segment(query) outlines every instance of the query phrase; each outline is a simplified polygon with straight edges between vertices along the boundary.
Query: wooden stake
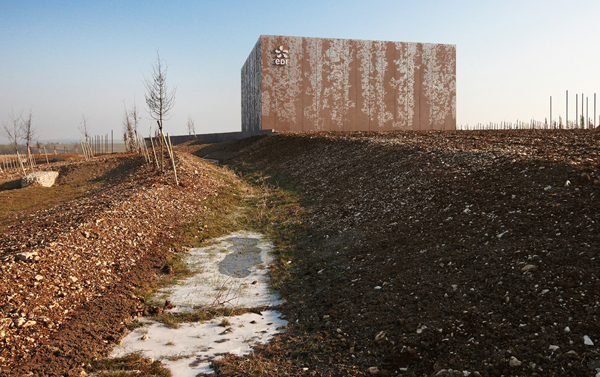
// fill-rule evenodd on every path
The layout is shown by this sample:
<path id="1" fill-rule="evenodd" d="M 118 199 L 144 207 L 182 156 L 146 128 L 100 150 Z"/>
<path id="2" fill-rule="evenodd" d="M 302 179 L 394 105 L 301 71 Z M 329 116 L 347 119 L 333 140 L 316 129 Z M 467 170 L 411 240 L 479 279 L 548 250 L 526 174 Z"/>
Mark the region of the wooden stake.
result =
<path id="1" fill-rule="evenodd" d="M 150 135 L 150 139 L 154 156 L 158 171 L 160 168 L 154 145 L 153 138 L 151 134 Z"/>
<path id="2" fill-rule="evenodd" d="M 168 139 L 167 149 L 168 149 L 172 164 L 174 172 L 175 177 L 176 185 L 179 185 L 178 180 L 175 163 L 174 158 L 174 156 L 171 141 L 168 133 L 167 136 L 167 141 Z"/>

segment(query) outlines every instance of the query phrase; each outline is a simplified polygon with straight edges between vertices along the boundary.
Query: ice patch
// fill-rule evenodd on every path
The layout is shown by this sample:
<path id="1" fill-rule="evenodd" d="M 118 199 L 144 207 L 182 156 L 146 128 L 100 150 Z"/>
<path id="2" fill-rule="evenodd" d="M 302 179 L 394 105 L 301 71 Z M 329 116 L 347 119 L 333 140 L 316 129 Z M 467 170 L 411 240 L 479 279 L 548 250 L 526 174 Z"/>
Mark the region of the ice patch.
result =
<path id="1" fill-rule="evenodd" d="M 138 352 L 145 357 L 159 359 L 166 367 L 170 369 L 174 377 L 193 377 L 200 373 L 214 373 L 209 365 L 211 360 L 218 359 L 220 355 L 227 353 L 242 356 L 251 353 L 254 345 L 268 342 L 276 332 L 280 332 L 278 328 L 286 325 L 287 321 L 280 319 L 278 313 L 274 311 L 265 311 L 260 314 L 248 313 L 231 317 L 219 317 L 204 323 L 183 323 L 177 329 L 168 328 L 163 324 L 151 321 L 145 326 L 135 330 L 122 340 L 122 344 L 114 349 L 110 356 L 112 358 L 123 357 L 131 353 Z M 224 327 L 219 324 L 226 318 L 231 324 Z M 148 340 L 140 340 L 145 334 Z"/>
<path id="2" fill-rule="evenodd" d="M 168 300 L 176 306 L 169 312 L 188 312 L 208 307 L 224 307 L 253 308 L 278 305 L 281 301 L 269 289 L 266 274 L 268 266 L 272 259 L 270 255 L 272 244 L 264 240 L 261 234 L 242 231 L 216 239 L 212 245 L 191 250 L 185 261 L 194 275 L 172 286 L 159 291 L 157 299 Z M 143 320 L 144 326 L 133 331 L 123 339 L 121 345 L 115 348 L 109 357 L 113 358 L 122 357 L 132 353 L 139 353 L 143 356 L 160 360 L 172 373 L 174 377 L 191 377 L 201 373 L 214 373 L 209 365 L 211 361 L 227 353 L 242 356 L 251 352 L 254 345 L 267 342 L 287 324 L 276 311 L 266 310 L 259 313 L 247 313 L 237 316 L 219 317 L 205 323 L 182 323 L 175 330 L 155 321 Z"/>
<path id="3" fill-rule="evenodd" d="M 228 236 L 215 239 L 218 243 L 202 248 L 192 249 L 186 261 L 194 275 L 182 281 L 178 285 L 159 290 L 159 297 L 170 301 L 177 306 L 170 312 L 178 312 L 191 311 L 195 308 L 210 306 L 237 307 L 248 307 L 271 306 L 280 304 L 278 297 L 270 292 L 266 274 L 268 265 L 272 260 L 270 253 L 272 249 L 272 243 L 265 241 L 261 234 L 250 232 L 237 232 Z"/>

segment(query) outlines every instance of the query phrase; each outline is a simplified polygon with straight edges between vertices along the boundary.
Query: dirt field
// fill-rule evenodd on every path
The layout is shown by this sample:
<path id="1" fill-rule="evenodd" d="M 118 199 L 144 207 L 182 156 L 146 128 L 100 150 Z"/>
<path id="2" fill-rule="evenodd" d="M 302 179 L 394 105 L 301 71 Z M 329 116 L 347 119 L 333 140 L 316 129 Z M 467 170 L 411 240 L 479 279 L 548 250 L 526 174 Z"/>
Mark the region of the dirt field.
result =
<path id="1" fill-rule="evenodd" d="M 288 211 L 286 216 L 265 217 L 278 251 L 278 261 L 272 268 L 272 279 L 286 302 L 279 308 L 290 322 L 285 333 L 246 358 L 228 357 L 214 364 L 218 375 L 309 375 L 502 376 L 534 375 L 594 376 L 600 367 L 599 282 L 600 214 L 600 135 L 592 131 L 518 131 L 466 132 L 339 133 L 282 134 L 219 145 L 190 145 L 180 148 L 179 159 L 183 187 L 173 185 L 171 177 L 158 175 L 136 158 L 108 162 L 103 174 L 83 173 L 103 170 L 92 164 L 64 171 L 63 184 L 68 185 L 70 174 L 81 174 L 81 179 L 101 179 L 102 186 L 4 230 L 0 245 L 2 262 L 0 363 L 4 375 L 80 375 L 90 361 L 107 354 L 126 332 L 126 324 L 145 307 L 133 290 L 160 275 L 174 240 L 181 237 L 182 227 L 206 209 L 202 198 L 239 193 L 231 183 L 238 177 L 182 151 L 224 160 L 244 179 L 252 182 L 259 173 L 266 191 L 283 187 L 299 197 L 302 209 L 265 201 L 263 212 Z M 18 261 L 17 253 L 38 252 L 30 260 Z"/>
<path id="2" fill-rule="evenodd" d="M 275 344 L 264 348 L 259 357 L 279 360 L 272 365 L 285 365 L 296 358 L 290 369 L 307 368 L 306 374 L 327 375 L 397 374 L 406 375 L 593 375 L 600 362 L 599 307 L 600 235 L 599 134 L 592 132 L 500 131 L 496 132 L 476 132 L 373 134 L 361 133 L 346 135 L 331 133 L 271 136 L 246 149 L 238 159 L 289 172 L 306 196 L 315 201 L 307 220 L 315 236 L 298 245 L 290 284 L 287 311 L 295 325 Z M 223 374 L 243 375 L 253 369 L 251 363 L 235 360 L 235 368 L 223 362 Z M 584 344 L 584 336 L 589 336 L 595 346 Z"/>

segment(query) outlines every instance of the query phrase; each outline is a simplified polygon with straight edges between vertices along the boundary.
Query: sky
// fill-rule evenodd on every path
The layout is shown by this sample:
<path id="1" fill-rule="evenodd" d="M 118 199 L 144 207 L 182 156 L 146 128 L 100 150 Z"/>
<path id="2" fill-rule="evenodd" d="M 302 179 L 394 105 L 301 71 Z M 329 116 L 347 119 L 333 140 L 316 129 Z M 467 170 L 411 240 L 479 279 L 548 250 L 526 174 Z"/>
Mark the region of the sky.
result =
<path id="1" fill-rule="evenodd" d="M 137 104 L 143 117 L 139 127 L 145 135 L 154 124 L 145 109 L 143 78 L 149 77 L 158 52 L 168 67 L 167 86 L 177 87 L 175 104 L 164 127 L 172 135 L 187 134 L 187 118 L 194 119 L 197 133 L 240 131 L 240 70 L 260 35 L 277 35 L 456 44 L 457 48 L 457 125 L 534 119 L 543 121 L 549 117 L 549 97 L 553 97 L 553 119 L 565 115 L 565 90 L 569 91 L 569 119 L 575 118 L 575 92 L 588 97 L 591 117 L 594 92 L 600 93 L 600 34 L 596 17 L 600 12 L 600 0 L 530 0 L 466 1 L 342 0 L 264 1 L 260 0 L 170 1 L 108 1 L 0 0 L 0 124 L 10 125 L 10 114 L 32 113 L 32 122 L 41 141 L 83 138 L 78 128 L 85 116 L 91 135 L 122 135 L 124 108 Z M 0 144 L 8 140 L 0 134 Z"/>

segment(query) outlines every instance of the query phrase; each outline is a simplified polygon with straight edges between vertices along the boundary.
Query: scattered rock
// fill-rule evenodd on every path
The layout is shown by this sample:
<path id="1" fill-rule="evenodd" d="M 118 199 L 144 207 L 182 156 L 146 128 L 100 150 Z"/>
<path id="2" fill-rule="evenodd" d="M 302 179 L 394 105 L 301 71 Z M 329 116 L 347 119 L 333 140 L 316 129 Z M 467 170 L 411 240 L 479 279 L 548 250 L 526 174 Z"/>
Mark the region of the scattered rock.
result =
<path id="1" fill-rule="evenodd" d="M 586 365 L 588 369 L 593 371 L 597 371 L 597 369 L 600 369 L 600 359 L 594 359 L 587 362 Z"/>
<path id="2" fill-rule="evenodd" d="M 378 374 L 379 372 L 379 368 L 375 366 L 371 367 L 369 367 L 369 373 L 373 375 Z"/>
<path id="3" fill-rule="evenodd" d="M 386 333 L 385 331 L 380 331 L 380 332 L 376 334 L 375 339 L 377 341 L 381 341 L 379 340 L 385 339 Z"/>
<path id="4" fill-rule="evenodd" d="M 594 346 L 594 345 L 593 341 L 589 338 L 590 337 L 586 335 L 582 338 L 584 338 L 584 344 L 588 346 Z"/>
<path id="5" fill-rule="evenodd" d="M 140 340 L 145 341 L 149 340 L 150 339 L 148 335 L 146 334 L 144 334 L 140 339 Z"/>
<path id="6" fill-rule="evenodd" d="M 13 322 L 14 321 L 10 318 L 2 318 L 4 319 L 0 319 L 0 331 L 3 330 L 8 329 Z"/>
<path id="7" fill-rule="evenodd" d="M 27 252 L 19 253 L 15 254 L 15 260 L 20 261 L 25 261 L 35 259 L 35 258 L 38 254 L 37 252 L 33 251 L 31 252 Z"/>
<path id="8" fill-rule="evenodd" d="M 525 271 L 535 270 L 536 268 L 536 266 L 532 264 L 528 264 L 522 268 L 521 271 L 527 272 Z"/>
<path id="9" fill-rule="evenodd" d="M 33 320 L 30 320 L 26 322 L 22 327 L 23 328 L 32 327 L 30 326 L 34 326 L 38 323 L 37 322 Z"/>
<path id="10" fill-rule="evenodd" d="M 569 351 L 565 353 L 567 354 L 564 355 L 566 355 L 573 358 L 578 358 L 579 356 L 579 355 L 576 351 L 572 350 Z"/>
<path id="11" fill-rule="evenodd" d="M 520 367 L 522 364 L 523 363 L 514 356 L 511 356 L 510 360 L 509 361 L 509 366 L 512 367 Z"/>

